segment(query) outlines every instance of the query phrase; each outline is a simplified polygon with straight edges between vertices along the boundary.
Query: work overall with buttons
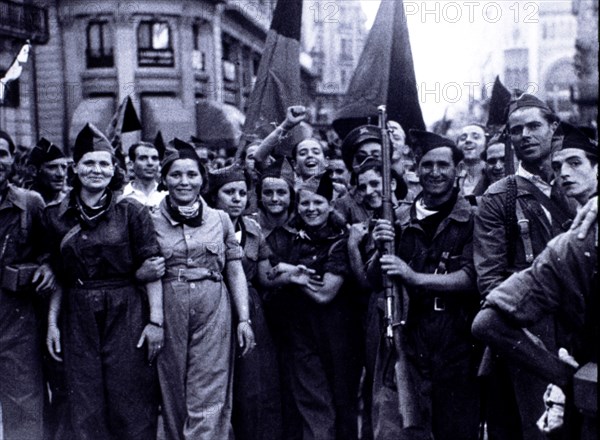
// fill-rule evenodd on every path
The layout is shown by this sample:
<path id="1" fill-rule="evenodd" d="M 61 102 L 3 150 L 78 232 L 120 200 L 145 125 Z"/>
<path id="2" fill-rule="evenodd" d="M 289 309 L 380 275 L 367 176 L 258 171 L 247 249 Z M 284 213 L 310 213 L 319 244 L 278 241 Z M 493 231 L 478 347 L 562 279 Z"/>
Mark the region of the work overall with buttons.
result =
<path id="1" fill-rule="evenodd" d="M 232 223 L 226 213 L 211 208 L 202 200 L 202 220 L 199 226 L 191 226 L 173 219 L 164 199 L 158 209 L 151 211 L 166 266 L 166 273 L 163 279 L 165 344 L 159 358 L 158 365 L 163 401 L 163 413 L 166 439 L 227 439 L 231 437 L 233 339 L 232 328 L 232 311 L 230 297 L 222 275 L 226 262 L 242 258 L 242 250 L 236 239 Z"/>

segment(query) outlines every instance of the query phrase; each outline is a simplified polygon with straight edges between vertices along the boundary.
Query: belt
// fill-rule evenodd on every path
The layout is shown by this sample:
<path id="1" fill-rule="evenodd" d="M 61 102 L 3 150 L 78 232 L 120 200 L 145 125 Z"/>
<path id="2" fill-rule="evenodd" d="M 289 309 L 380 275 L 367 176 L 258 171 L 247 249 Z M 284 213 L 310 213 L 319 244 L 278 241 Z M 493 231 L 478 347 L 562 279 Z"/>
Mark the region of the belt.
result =
<path id="1" fill-rule="evenodd" d="M 207 280 L 218 282 L 222 281 L 222 276 L 220 272 L 211 270 L 206 268 L 168 268 L 166 272 L 164 280 L 176 280 L 179 282 L 187 282 Z"/>
<path id="2" fill-rule="evenodd" d="M 439 296 L 429 296 L 431 297 L 420 298 L 414 302 L 414 308 L 425 311 L 426 310 L 432 310 L 436 312 L 443 312 L 449 310 L 456 310 L 466 306 L 463 299 L 451 299 Z"/>

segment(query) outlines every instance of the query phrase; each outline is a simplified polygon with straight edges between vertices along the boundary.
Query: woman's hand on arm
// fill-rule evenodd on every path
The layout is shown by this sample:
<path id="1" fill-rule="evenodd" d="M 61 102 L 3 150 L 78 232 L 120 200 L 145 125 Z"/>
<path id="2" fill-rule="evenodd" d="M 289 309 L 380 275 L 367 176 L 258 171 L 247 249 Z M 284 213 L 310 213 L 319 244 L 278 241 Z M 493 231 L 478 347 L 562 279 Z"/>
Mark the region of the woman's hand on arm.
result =
<path id="1" fill-rule="evenodd" d="M 162 284 L 160 280 L 146 283 L 146 289 L 150 310 L 150 319 L 144 328 L 137 345 L 137 348 L 141 348 L 146 341 L 148 347 L 148 361 L 152 363 L 162 348 L 164 341 L 164 330 L 163 297 Z"/>
<path id="2" fill-rule="evenodd" d="M 144 261 L 140 267 L 136 272 L 136 279 L 142 282 L 148 282 L 160 279 L 164 276 L 166 270 L 165 261 L 163 257 L 159 256 L 155 256 L 149 258 Z"/>
<path id="3" fill-rule="evenodd" d="M 48 263 L 43 263 L 35 270 L 32 280 L 33 284 L 36 285 L 36 292 L 44 294 L 51 292 L 55 289 L 56 285 L 56 281 L 55 276 Z"/>

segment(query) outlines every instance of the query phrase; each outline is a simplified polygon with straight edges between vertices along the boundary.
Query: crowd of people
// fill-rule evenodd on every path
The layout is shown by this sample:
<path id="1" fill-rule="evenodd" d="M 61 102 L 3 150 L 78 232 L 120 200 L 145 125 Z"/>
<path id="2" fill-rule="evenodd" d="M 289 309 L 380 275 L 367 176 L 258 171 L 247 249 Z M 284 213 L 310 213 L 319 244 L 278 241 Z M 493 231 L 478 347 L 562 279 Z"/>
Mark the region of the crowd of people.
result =
<path id="1" fill-rule="evenodd" d="M 582 394 L 576 374 L 597 364 L 597 141 L 585 131 L 560 121 L 544 102 L 525 93 L 509 103 L 507 125 L 494 132 L 477 122 L 463 126 L 455 140 L 429 131 L 405 130 L 395 121 L 387 121 L 387 130 L 370 124 L 353 128 L 339 143 L 315 135 L 292 143 L 290 133 L 307 118 L 304 106 L 290 106 L 284 121 L 267 137 L 249 142 L 235 158 L 215 153 L 198 139 L 144 142 L 118 147 L 91 123 L 85 126 L 67 151 L 42 138 L 33 148 L 19 151 L 8 133 L 0 132 L 0 408 L 3 440 L 119 440 L 164 438 L 170 440 L 348 440 L 357 439 L 516 440 L 597 438 L 597 418 L 588 387 Z M 398 292 L 391 310 L 401 316 L 393 325 L 394 343 L 388 335 L 390 285 Z M 389 163 L 391 198 L 386 200 L 383 176 Z M 382 157 L 382 144 L 390 142 L 391 160 Z M 386 202 L 392 202 L 392 220 L 382 214 Z"/>

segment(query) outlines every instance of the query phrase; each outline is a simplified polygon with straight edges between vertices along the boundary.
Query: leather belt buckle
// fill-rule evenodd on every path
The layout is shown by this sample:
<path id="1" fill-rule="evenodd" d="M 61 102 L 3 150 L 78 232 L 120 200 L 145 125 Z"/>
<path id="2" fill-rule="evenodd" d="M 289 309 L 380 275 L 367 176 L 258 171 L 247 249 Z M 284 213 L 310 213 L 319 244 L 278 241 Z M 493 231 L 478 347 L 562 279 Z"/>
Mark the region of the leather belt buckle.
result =
<path id="1" fill-rule="evenodd" d="M 178 270 L 177 281 L 180 282 L 185 282 L 187 281 L 183 275 L 183 271 L 186 269 L 180 268 Z"/>
<path id="2" fill-rule="evenodd" d="M 434 308 L 433 306 L 434 311 L 445 311 L 446 307 L 445 306 L 444 300 L 440 297 L 435 297 L 434 300 Z"/>

